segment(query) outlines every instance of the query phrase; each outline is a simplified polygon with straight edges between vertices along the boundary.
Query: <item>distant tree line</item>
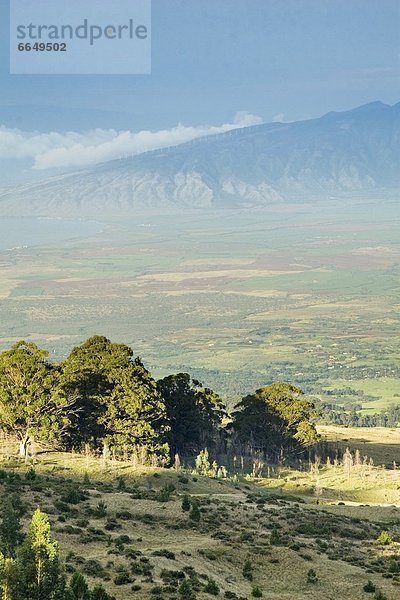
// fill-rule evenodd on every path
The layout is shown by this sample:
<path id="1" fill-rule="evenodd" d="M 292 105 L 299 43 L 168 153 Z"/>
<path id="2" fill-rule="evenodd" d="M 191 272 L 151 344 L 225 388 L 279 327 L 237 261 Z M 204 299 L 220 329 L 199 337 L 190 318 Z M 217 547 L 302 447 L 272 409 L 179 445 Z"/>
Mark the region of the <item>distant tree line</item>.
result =
<path id="1" fill-rule="evenodd" d="M 362 405 L 355 405 L 347 410 L 339 405 L 323 402 L 318 405 L 319 419 L 321 423 L 352 427 L 386 427 L 391 428 L 398 427 L 400 423 L 400 404 L 393 405 L 382 411 L 372 414 L 361 413 Z"/>
<path id="2" fill-rule="evenodd" d="M 317 414 L 313 405 L 297 387 L 284 383 L 270 384 L 243 398 L 229 415 L 220 396 L 183 372 L 155 381 L 138 356 L 134 357 L 132 349 L 124 344 L 114 343 L 102 336 L 94 336 L 79 346 L 75 347 L 64 361 L 56 363 L 50 361 L 47 352 L 33 344 L 21 341 L 0 354 L 0 430 L 18 439 L 21 456 L 27 456 L 30 447 L 34 441 L 56 448 L 80 451 L 84 449 L 121 459 L 136 459 L 143 463 L 151 461 L 167 465 L 174 460 L 174 456 L 193 457 L 206 448 L 213 452 L 226 452 L 247 454 L 260 453 L 273 461 L 280 455 L 298 454 L 318 440 L 315 425 Z"/>

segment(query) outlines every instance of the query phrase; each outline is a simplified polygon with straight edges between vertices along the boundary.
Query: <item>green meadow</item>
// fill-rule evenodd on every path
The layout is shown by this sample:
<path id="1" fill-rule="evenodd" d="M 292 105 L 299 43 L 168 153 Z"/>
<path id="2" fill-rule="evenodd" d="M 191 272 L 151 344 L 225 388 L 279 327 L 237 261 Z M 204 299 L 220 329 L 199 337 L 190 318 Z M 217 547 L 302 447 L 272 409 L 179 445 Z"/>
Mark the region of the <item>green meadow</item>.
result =
<path id="1" fill-rule="evenodd" d="M 262 211 L 190 211 L 186 213 L 150 213 L 107 221 L 99 233 L 0 252 L 0 317 L 2 325 L 1 350 L 22 337 L 47 348 L 55 360 L 66 356 L 72 346 L 96 333 L 130 344 L 156 376 L 176 371 L 188 371 L 224 395 L 235 398 L 249 390 L 275 380 L 287 380 L 302 387 L 309 393 L 324 397 L 324 391 L 349 388 L 361 393 L 352 397 L 371 413 L 397 401 L 400 392 L 399 343 L 400 240 L 397 204 L 377 200 L 373 206 L 359 200 L 352 206 L 337 203 L 283 206 L 276 205 Z"/>

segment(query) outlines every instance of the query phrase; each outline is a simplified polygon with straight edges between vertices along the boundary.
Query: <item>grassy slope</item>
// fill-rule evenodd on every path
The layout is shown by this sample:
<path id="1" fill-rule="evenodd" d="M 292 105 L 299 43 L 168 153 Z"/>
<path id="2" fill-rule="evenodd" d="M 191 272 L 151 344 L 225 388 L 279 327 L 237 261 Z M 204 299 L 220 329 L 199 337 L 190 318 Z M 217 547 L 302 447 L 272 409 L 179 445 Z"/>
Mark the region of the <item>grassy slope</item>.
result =
<path id="1" fill-rule="evenodd" d="M 395 462 L 400 466 L 400 429 L 379 427 L 375 428 L 352 428 L 329 425 L 318 425 L 318 431 L 323 439 L 328 441 L 332 448 L 337 447 L 343 450 L 348 446 L 353 452 L 358 449 L 361 455 L 371 457 L 375 464 L 387 464 Z"/>
<path id="2" fill-rule="evenodd" d="M 98 578 L 89 577 L 92 583 L 101 581 L 118 599 L 141 598 L 177 598 L 174 588 L 164 588 L 161 593 L 151 594 L 152 588 L 164 585 L 160 576 L 162 569 L 190 572 L 193 568 L 202 582 L 208 576 L 216 580 L 221 590 L 220 598 L 229 591 L 242 598 L 251 598 L 251 583 L 242 576 L 244 559 L 251 558 L 254 572 L 254 582 L 263 588 L 263 598 L 300 600 L 306 598 L 351 600 L 372 597 L 361 590 L 369 578 L 392 600 L 398 597 L 397 582 L 381 576 L 388 571 L 389 561 L 384 555 L 398 555 L 399 543 L 382 549 L 374 541 L 380 531 L 387 528 L 397 535 L 398 508 L 380 506 L 337 505 L 338 500 L 353 502 L 385 502 L 384 494 L 390 494 L 389 502 L 399 502 L 400 475 L 376 469 L 354 470 L 349 478 L 342 468 L 321 469 L 318 475 L 306 473 L 283 471 L 276 477 L 255 482 L 244 480 L 234 483 L 157 469 L 134 469 L 126 463 L 104 465 L 99 461 L 68 454 L 46 454 L 37 456 L 35 468 L 39 476 L 35 481 L 27 481 L 23 473 L 28 467 L 13 460 L 3 462 L 5 474 L 12 469 L 22 474 L 21 482 L 0 481 L 2 495 L 17 490 L 29 505 L 29 514 L 38 503 L 51 517 L 54 532 L 61 545 L 63 556 L 72 551 L 76 554 L 68 563 L 79 570 L 90 570 L 89 560 L 97 560 L 104 569 Z M 90 473 L 91 483 L 87 487 L 87 498 L 77 504 L 60 505 L 60 498 L 74 481 L 82 485 L 84 471 Z M 187 492 L 201 503 L 202 519 L 195 525 L 181 509 L 181 496 Z M 173 483 L 176 489 L 170 501 L 164 503 L 154 500 L 154 495 L 167 483 Z M 102 498 L 107 505 L 107 516 L 99 519 L 87 514 L 89 509 L 95 507 Z M 116 586 L 113 582 L 119 569 L 125 569 L 133 580 L 128 584 Z M 153 566 L 151 578 L 131 571 L 142 567 L 146 560 Z M 316 584 L 307 583 L 307 570 L 316 570 L 319 580 Z M 118 491 L 116 477 L 124 475 L 127 491 Z M 104 527 L 109 518 L 116 519 L 119 529 L 111 531 Z M 119 549 L 115 542 L 120 535 L 128 535 L 130 540 Z M 278 545 L 270 544 L 272 528 L 278 530 Z M 174 553 L 169 557 L 153 555 L 161 549 Z M 201 591 L 197 598 L 211 598 Z M 125 518 L 116 515 L 125 512 L 131 513 Z M 132 591 L 132 585 L 142 586 L 140 590 Z"/>

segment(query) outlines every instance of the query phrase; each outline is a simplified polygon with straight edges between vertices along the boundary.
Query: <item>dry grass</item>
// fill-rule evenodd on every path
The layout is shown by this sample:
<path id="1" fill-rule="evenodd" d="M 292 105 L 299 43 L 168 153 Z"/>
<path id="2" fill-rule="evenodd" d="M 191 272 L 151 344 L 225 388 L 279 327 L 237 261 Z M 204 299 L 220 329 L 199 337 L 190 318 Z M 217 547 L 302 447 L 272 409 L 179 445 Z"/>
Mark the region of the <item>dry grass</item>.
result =
<path id="1" fill-rule="evenodd" d="M 329 442 L 332 447 L 337 447 L 343 449 L 349 447 L 352 451 L 359 450 L 362 456 L 366 455 L 372 458 L 375 464 L 389 464 L 395 462 L 400 465 L 400 428 L 384 428 L 380 427 L 372 428 L 352 428 L 329 425 L 318 425 L 318 431 L 324 440 Z"/>

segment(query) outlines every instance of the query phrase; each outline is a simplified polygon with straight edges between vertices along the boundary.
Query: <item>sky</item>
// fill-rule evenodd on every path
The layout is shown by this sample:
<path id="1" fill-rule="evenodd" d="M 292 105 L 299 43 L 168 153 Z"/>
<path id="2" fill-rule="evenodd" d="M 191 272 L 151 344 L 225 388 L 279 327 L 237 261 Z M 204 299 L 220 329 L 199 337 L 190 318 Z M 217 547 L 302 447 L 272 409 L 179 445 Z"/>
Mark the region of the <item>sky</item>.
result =
<path id="1" fill-rule="evenodd" d="M 377 99 L 392 105 L 400 100 L 400 0 L 152 0 L 152 72 L 147 75 L 69 75 L 9 75 L 8 0 L 0 0 L 0 162 L 0 174 L 4 181 L 65 164 L 69 167 L 77 166 L 71 157 L 79 148 L 82 167 L 97 161 L 176 143 L 202 135 L 258 122 L 303 120 L 320 116 L 329 111 L 346 110 Z"/>

